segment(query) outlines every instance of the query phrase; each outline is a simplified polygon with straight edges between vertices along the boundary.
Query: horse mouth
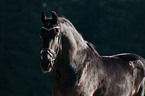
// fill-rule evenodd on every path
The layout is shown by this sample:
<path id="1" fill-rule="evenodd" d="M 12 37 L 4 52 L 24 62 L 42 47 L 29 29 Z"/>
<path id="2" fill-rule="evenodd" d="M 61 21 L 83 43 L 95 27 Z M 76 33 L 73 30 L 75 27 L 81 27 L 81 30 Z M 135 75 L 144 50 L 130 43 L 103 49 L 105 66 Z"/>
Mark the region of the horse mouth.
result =
<path id="1" fill-rule="evenodd" d="M 41 68 L 44 73 L 48 73 L 49 72 L 52 70 L 52 64 L 50 63 L 46 64 L 46 65 L 45 67 L 43 63 L 41 63 Z"/>

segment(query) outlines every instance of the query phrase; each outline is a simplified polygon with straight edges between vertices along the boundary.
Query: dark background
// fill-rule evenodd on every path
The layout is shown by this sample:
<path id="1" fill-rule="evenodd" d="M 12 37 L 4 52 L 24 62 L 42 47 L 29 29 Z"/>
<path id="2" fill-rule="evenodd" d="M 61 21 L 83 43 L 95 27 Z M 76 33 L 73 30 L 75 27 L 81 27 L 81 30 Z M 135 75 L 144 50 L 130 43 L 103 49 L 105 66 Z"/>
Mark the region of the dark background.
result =
<path id="1" fill-rule="evenodd" d="M 110 55 L 127 52 L 134 53 L 138 54 L 145 57 L 145 0 L 1 0 L 0 3 L 0 96 L 51 96 L 51 91 L 50 87 L 54 75 L 53 73 L 43 74 L 40 67 L 40 60 L 39 56 L 40 52 L 40 45 L 39 34 L 41 27 L 40 14 L 44 9 L 47 13 L 48 18 L 52 10 L 56 11 L 59 16 L 64 16 L 70 20 L 74 25 L 79 32 L 81 33 L 85 40 L 91 42 L 95 45 L 98 52 L 102 55 Z"/>

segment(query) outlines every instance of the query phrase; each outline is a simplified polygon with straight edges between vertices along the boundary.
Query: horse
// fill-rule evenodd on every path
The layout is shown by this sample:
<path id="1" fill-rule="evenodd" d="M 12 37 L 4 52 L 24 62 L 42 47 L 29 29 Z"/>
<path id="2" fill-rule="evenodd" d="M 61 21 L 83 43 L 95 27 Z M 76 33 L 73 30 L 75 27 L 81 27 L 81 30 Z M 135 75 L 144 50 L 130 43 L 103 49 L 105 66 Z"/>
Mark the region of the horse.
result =
<path id="1" fill-rule="evenodd" d="M 51 72 L 54 67 L 52 66 L 55 66 L 55 75 L 54 79 L 52 83 L 52 95 L 55 96 L 144 96 L 144 91 L 145 63 L 145 59 L 142 57 L 136 54 L 130 53 L 126 53 L 118 54 L 110 56 L 100 56 L 96 50 L 93 44 L 86 41 L 83 38 L 78 32 L 70 21 L 64 17 L 58 17 L 57 13 L 53 11 L 52 10 L 50 18 L 47 18 L 45 11 L 41 13 L 40 18 L 42 24 L 42 28 L 40 33 L 41 47 L 40 55 L 41 59 L 41 68 L 44 73 Z"/>

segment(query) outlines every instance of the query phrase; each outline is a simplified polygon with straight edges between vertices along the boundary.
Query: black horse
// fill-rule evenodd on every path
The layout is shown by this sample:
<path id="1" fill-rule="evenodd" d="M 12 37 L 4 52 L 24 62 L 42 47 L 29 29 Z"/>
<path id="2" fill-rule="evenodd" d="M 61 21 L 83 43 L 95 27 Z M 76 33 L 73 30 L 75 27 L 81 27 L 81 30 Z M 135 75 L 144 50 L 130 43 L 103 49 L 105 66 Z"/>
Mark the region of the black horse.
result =
<path id="1" fill-rule="evenodd" d="M 145 59 L 138 55 L 130 53 L 116 54 L 118 55 L 108 56 L 100 56 L 94 48 L 92 44 L 85 41 L 75 28 L 70 21 L 65 18 L 61 17 L 58 17 L 56 13 L 52 11 L 52 18 L 47 18 L 44 11 L 41 15 L 42 29 L 40 34 L 41 44 L 41 67 L 44 73 L 45 72 L 50 72 L 52 69 L 55 62 L 56 70 L 56 75 L 53 81 L 52 88 L 52 92 L 53 96 L 144 96 L 144 88 L 145 66 Z"/>

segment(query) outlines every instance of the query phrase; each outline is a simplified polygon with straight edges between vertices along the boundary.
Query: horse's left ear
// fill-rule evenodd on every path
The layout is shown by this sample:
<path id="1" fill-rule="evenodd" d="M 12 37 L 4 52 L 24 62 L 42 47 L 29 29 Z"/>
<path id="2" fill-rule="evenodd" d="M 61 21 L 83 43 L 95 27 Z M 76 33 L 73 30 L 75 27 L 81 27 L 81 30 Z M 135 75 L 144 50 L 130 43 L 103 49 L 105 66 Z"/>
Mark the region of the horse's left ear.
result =
<path id="1" fill-rule="evenodd" d="M 51 14 L 52 12 L 52 23 L 54 24 L 58 24 L 59 22 L 58 21 L 58 17 L 56 13 L 57 12 L 52 11 Z"/>

